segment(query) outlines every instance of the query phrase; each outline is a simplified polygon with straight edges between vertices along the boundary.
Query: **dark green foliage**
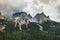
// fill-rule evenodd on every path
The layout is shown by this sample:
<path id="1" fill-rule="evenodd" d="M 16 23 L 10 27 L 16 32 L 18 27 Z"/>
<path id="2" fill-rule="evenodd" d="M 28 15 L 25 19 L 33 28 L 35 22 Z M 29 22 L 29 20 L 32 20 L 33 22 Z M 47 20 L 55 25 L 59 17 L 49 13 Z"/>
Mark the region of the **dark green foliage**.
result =
<path id="1" fill-rule="evenodd" d="M 5 31 L 9 31 L 7 32 L 11 31 L 13 31 L 18 28 L 15 28 L 15 23 L 14 22 L 2 19 L 0 19 L 0 24 L 1 22 L 3 26 L 5 24 L 6 25 L 5 28 L 6 26 Z"/>
<path id="2" fill-rule="evenodd" d="M 24 23 L 22 26 L 22 30 L 27 30 L 26 25 Z"/>
<path id="3" fill-rule="evenodd" d="M 49 21 L 47 22 L 45 22 L 41 24 L 43 27 L 45 31 L 49 30 L 50 27 L 51 29 L 50 25 L 51 27 L 51 22 Z"/>
<path id="4" fill-rule="evenodd" d="M 39 31 L 39 25 L 38 27 L 37 23 L 30 22 L 27 26 L 29 27 L 26 27 L 26 24 L 23 24 L 22 26 L 22 30 L 26 30 L 35 31 Z"/>
<path id="5" fill-rule="evenodd" d="M 38 27 L 37 23 L 31 23 L 31 21 L 28 25 L 28 27 L 31 31 L 36 30 L 34 31 L 39 31 L 39 25 Z"/>
<path id="6" fill-rule="evenodd" d="M 57 24 L 57 23 L 53 22 L 54 25 L 56 25 L 55 29 L 54 27 L 50 27 L 51 24 L 51 22 L 45 22 L 46 23 L 40 24 L 41 26 L 43 26 L 44 29 L 44 31 L 46 30 L 46 31 L 48 31 L 48 32 L 41 32 L 41 31 L 39 31 L 39 26 L 37 25 L 37 23 L 32 23 L 31 22 L 28 24 L 28 29 L 26 28 L 26 25 L 22 25 L 22 29 L 24 29 L 21 31 L 19 30 L 19 27 L 18 24 L 17 25 L 15 29 L 14 24 L 15 24 L 14 22 L 11 21 L 3 20 L 0 21 L 0 24 L 2 22 L 2 24 L 5 24 L 6 26 L 5 32 L 0 32 L 0 40 L 60 40 L 60 37 L 59 36 L 60 34 L 59 34 L 60 27 L 59 26 L 60 24 L 59 23 Z M 27 30 L 30 29 L 29 31 Z M 56 34 L 54 32 L 56 32 Z M 47 27 L 45 28 L 45 27 Z M 52 30 L 54 30 L 52 31 Z M 53 32 L 53 33 L 52 33 Z"/>
<path id="7" fill-rule="evenodd" d="M 54 32 L 52 33 L 59 34 L 60 36 L 60 23 L 52 21 L 49 21 L 45 22 L 39 25 L 42 25 L 45 32 L 46 31 L 47 31 L 51 33 Z"/>
<path id="8" fill-rule="evenodd" d="M 54 35 L 43 32 L 39 32 L 41 31 L 37 32 L 25 31 L 14 31 L 12 32 L 5 32 L 1 33 L 0 31 L 0 40 L 59 40 L 60 38 L 53 34 Z"/>

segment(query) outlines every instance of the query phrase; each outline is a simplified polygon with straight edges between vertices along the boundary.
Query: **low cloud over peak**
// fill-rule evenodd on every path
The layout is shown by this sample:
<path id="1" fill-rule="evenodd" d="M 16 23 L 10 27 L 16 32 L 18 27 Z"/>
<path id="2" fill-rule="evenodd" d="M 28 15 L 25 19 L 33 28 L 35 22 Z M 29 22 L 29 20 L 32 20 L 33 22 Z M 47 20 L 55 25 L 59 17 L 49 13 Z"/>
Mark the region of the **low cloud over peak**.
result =
<path id="1" fill-rule="evenodd" d="M 25 11 L 29 14 L 29 13 L 33 16 L 37 15 L 35 14 L 37 13 L 41 13 L 42 11 L 47 15 L 49 15 L 52 20 L 59 21 L 60 23 L 60 0 L 0 0 L 0 12 L 2 12 L 2 14 L 6 16 L 7 15 L 8 16 L 12 16 L 12 14 L 16 12 Z"/>

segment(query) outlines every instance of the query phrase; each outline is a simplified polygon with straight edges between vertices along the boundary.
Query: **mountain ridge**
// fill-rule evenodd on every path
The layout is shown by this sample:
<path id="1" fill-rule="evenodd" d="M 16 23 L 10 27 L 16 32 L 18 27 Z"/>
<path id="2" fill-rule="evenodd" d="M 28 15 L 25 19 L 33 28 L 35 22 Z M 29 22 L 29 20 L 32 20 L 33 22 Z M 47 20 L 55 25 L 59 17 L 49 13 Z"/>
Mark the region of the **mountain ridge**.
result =
<path id="1" fill-rule="evenodd" d="M 19 16 L 21 18 L 26 20 L 26 19 L 33 22 L 34 21 L 38 23 L 41 23 L 45 21 L 50 20 L 50 17 L 45 15 L 43 11 L 41 14 L 39 13 L 34 16 L 36 17 L 33 17 L 29 14 L 25 13 L 27 12 L 18 12 L 14 14 L 13 13 L 13 17 L 18 17 Z M 36 19 L 36 20 L 35 21 L 35 19 Z"/>

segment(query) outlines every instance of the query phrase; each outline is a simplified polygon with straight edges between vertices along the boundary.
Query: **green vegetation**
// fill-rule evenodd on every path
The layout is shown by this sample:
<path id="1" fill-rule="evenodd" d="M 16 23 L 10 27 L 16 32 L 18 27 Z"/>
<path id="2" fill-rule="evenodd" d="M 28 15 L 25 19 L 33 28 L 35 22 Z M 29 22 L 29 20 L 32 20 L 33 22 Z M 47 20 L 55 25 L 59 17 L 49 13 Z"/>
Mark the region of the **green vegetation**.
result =
<path id="1" fill-rule="evenodd" d="M 31 31 L 14 31 L 12 32 L 6 32 L 0 33 L 0 40 L 59 40 L 60 38 L 53 34 L 49 34 L 44 32 L 40 32 L 40 31 L 37 32 L 33 31 L 35 32 Z"/>
<path id="2" fill-rule="evenodd" d="M 44 30 L 45 31 L 49 31 L 47 32 L 53 33 L 57 35 L 59 34 L 60 36 L 60 23 L 52 21 L 47 21 L 49 22 L 45 22 L 41 24 L 43 26 Z"/>
<path id="3" fill-rule="evenodd" d="M 28 24 L 28 28 L 26 28 L 26 25 L 22 25 L 22 29 L 24 29 L 20 31 L 18 27 L 18 23 L 16 28 L 14 27 L 15 23 L 11 21 L 5 20 L 0 20 L 0 24 L 1 23 L 6 25 L 6 29 L 4 29 L 4 32 L 0 32 L 0 40 L 60 40 L 60 36 L 58 35 L 60 35 L 59 30 L 60 30 L 59 25 L 60 27 L 60 23 L 52 22 L 47 21 L 49 22 L 45 22 L 39 25 L 43 26 L 44 31 L 40 31 L 39 28 L 39 26 L 35 24 L 38 24 L 36 23 L 30 23 Z M 50 27 L 51 25 L 54 26 L 50 23 L 52 23 L 57 27 Z"/>

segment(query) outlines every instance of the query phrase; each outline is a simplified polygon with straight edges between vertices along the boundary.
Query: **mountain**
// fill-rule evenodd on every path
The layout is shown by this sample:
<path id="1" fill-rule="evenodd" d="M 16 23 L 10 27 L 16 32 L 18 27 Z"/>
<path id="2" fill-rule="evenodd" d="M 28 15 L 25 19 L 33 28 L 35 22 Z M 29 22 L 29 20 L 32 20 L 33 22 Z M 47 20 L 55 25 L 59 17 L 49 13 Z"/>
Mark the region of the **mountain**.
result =
<path id="1" fill-rule="evenodd" d="M 37 22 L 40 23 L 40 24 L 44 22 L 45 21 L 50 20 L 49 16 L 47 16 L 43 13 L 45 12 L 40 13 L 36 14 L 35 18 L 39 21 Z"/>
<path id="2" fill-rule="evenodd" d="M 17 16 L 20 21 L 22 20 L 22 21 L 25 21 L 23 23 L 25 22 L 26 23 L 26 21 L 35 22 L 40 24 L 43 23 L 44 21 L 50 20 L 49 16 L 47 16 L 44 14 L 44 12 L 41 13 L 37 13 L 35 17 L 32 17 L 30 14 L 28 14 L 26 12 L 17 12 L 17 13 L 13 14 L 13 17 L 14 17 L 14 21 Z M 22 19 L 20 20 L 20 19 Z"/>
<path id="3" fill-rule="evenodd" d="M 12 15 L 16 17 L 22 15 L 27 15 L 27 13 L 25 12 L 17 12 Z"/>
<path id="4" fill-rule="evenodd" d="M 45 15 L 44 12 L 36 14 L 36 16 L 33 19 L 32 16 L 30 14 L 28 15 L 26 12 L 19 12 L 19 13 L 14 14 L 14 16 L 17 14 L 18 19 L 17 20 L 15 19 L 14 20 L 16 20 L 15 23 L 17 22 L 19 25 L 21 25 L 20 27 L 20 29 L 22 29 L 21 27 L 22 27 L 22 25 L 25 25 L 25 27 L 28 26 L 28 25 L 31 22 L 31 23 L 36 23 L 36 26 L 37 24 L 41 24 L 37 26 L 40 26 L 44 31 L 51 31 L 51 30 L 54 31 L 54 30 L 57 30 L 60 29 L 59 26 L 60 26 L 60 23 L 51 20 L 50 17 Z M 18 15 L 18 14 L 20 14 Z M 19 16 L 19 17 L 18 16 Z M 33 27 L 33 26 L 32 26 Z"/>
<path id="5" fill-rule="evenodd" d="M 59 22 L 56 22 L 50 19 L 49 16 L 47 16 L 44 14 L 44 12 L 42 12 L 41 14 L 40 13 L 36 14 L 36 16 L 34 18 L 30 14 L 28 14 L 26 12 L 17 12 L 17 13 L 13 14 L 12 20 L 9 18 L 7 19 L 7 18 L 6 19 L 0 19 L 0 40 L 60 40 L 60 23 Z M 13 20 L 13 21 L 12 21 Z"/>
<path id="6" fill-rule="evenodd" d="M 40 24 L 38 23 L 35 23 L 35 22 L 34 23 L 33 22 L 29 22 L 29 24 L 28 24 L 28 28 L 26 28 L 26 24 L 23 24 L 22 27 L 21 26 L 22 30 L 19 30 L 19 28 L 20 27 L 19 24 L 17 23 L 17 26 L 15 27 L 15 22 L 12 21 L 10 21 L 6 19 L 4 20 L 4 19 L 0 19 L 0 23 L 2 23 L 2 25 L 6 25 L 4 30 L 4 28 L 2 32 L 0 32 L 0 40 L 60 40 L 60 23 L 54 21 L 48 21 Z M 41 27 L 43 27 L 43 31 L 40 30 Z M 39 26 L 39 25 L 41 25 Z M 42 26 L 40 27 L 40 26 Z M 37 25 L 38 24 L 38 25 Z"/>
<path id="7" fill-rule="evenodd" d="M 27 15 L 31 18 L 33 17 L 29 14 Z"/>
<path id="8" fill-rule="evenodd" d="M 17 16 L 24 18 L 32 18 L 32 16 L 31 15 L 26 13 L 27 12 L 16 12 L 18 13 L 14 13 L 13 16 L 14 17 L 19 17 Z"/>

